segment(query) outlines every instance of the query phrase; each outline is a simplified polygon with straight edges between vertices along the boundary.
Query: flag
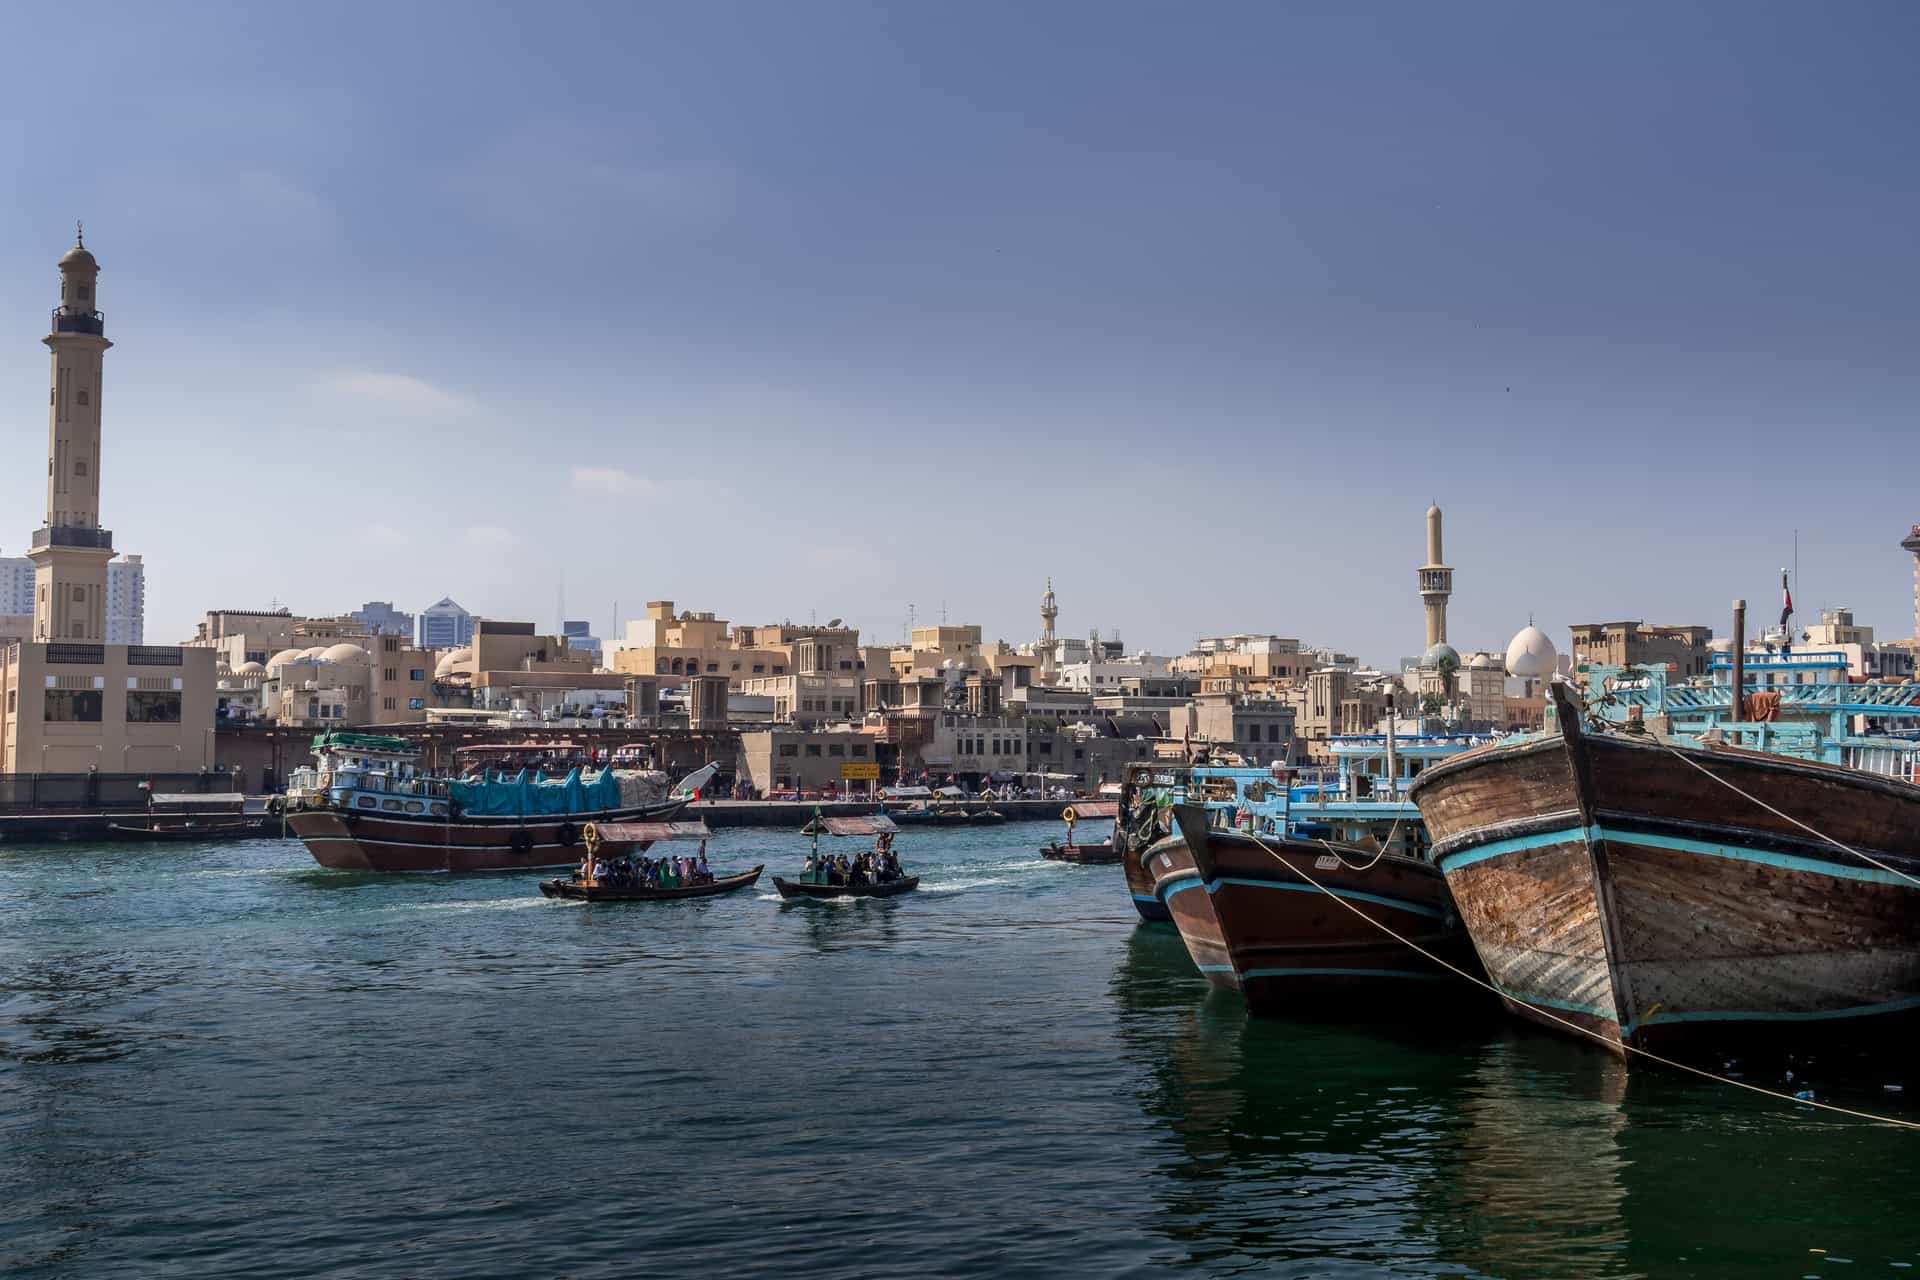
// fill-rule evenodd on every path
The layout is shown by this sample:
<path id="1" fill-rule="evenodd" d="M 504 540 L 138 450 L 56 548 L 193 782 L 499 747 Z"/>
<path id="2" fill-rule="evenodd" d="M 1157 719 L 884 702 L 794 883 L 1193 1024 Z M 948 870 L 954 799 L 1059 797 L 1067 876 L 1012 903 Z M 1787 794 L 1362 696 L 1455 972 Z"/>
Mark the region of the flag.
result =
<path id="1" fill-rule="evenodd" d="M 1793 612 L 1793 603 L 1790 591 L 1788 570 L 1782 569 L 1783 605 L 1780 620 L 1780 626 L 1785 629 Z"/>

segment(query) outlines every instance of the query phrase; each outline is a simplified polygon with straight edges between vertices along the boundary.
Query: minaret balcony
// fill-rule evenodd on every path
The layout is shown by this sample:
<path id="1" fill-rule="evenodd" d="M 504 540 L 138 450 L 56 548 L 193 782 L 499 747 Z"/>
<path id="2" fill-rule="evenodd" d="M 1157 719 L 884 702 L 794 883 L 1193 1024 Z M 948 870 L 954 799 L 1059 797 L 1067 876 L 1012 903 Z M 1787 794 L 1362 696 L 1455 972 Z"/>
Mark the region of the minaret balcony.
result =
<path id="1" fill-rule="evenodd" d="M 77 333 L 103 337 L 105 317 L 102 311 L 75 311 L 56 307 L 52 313 L 52 333 Z"/>
<path id="2" fill-rule="evenodd" d="M 70 547 L 112 550 L 112 533 L 109 529 L 59 526 L 44 526 L 32 531 L 31 544 L 32 548 L 51 547 Z"/>

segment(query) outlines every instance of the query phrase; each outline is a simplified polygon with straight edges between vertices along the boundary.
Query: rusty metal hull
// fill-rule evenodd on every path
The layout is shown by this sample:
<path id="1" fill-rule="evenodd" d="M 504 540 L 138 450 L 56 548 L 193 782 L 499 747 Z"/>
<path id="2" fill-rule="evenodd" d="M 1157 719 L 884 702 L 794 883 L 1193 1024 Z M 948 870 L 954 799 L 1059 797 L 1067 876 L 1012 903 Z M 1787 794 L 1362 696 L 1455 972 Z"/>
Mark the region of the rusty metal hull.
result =
<path id="1" fill-rule="evenodd" d="M 1149 847 L 1143 859 L 1158 898 L 1166 904 L 1195 964 L 1214 986 L 1239 992 L 1255 1013 L 1309 1013 L 1400 1020 L 1464 1001 L 1492 1003 L 1482 992 L 1380 927 L 1477 976 L 1480 969 L 1438 869 L 1418 860 L 1297 839 L 1253 836 L 1226 828 L 1190 833 L 1184 830 Z"/>
<path id="2" fill-rule="evenodd" d="M 1822 1045 L 1907 1032 L 1920 1008 L 1920 887 L 1896 874 L 1920 875 L 1920 787 L 1835 766 L 1743 750 L 1687 747 L 1579 728 L 1577 716 L 1561 715 L 1574 731 L 1472 753 L 1430 768 L 1413 788 L 1435 851 L 1483 963 L 1511 1009 L 1566 1032 L 1576 1026 L 1618 1053 L 1631 1046 L 1659 1053 L 1696 1054 L 1710 1049 Z M 1894 869 L 1882 870 L 1761 807 L 1715 777 Z"/>

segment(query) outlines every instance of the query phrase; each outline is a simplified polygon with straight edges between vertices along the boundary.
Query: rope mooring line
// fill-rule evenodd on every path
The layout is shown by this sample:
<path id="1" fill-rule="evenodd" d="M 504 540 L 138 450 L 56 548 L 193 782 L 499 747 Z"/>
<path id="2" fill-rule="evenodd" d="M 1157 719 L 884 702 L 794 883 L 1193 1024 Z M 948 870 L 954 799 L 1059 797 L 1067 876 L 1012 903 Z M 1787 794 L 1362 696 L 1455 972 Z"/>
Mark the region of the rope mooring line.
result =
<path id="1" fill-rule="evenodd" d="M 1605 1045 L 1616 1047 L 1654 1062 L 1721 1084 L 1732 1085 L 1793 1106 L 1805 1106 L 1871 1122 L 1920 1132 L 1920 1123 L 1856 1110 L 1814 1100 L 1796 1097 L 1674 1060 L 1619 1040 L 1610 1040 L 1604 1035 L 1535 1005 L 1528 1005 L 1531 1012 Z M 1314 888 L 1374 927 L 1441 967 L 1498 997 L 1509 998 L 1491 983 L 1472 974 L 1445 960 L 1366 913 L 1326 887 L 1261 840 L 1257 834 L 1248 833 L 1259 847 Z"/>
<path id="2" fill-rule="evenodd" d="M 1920 879 L 1880 861 L 1833 838 L 1751 794 L 1670 745 L 1662 743 L 1667 750 L 1711 779 L 1767 811 L 1848 854 L 1920 887 Z"/>

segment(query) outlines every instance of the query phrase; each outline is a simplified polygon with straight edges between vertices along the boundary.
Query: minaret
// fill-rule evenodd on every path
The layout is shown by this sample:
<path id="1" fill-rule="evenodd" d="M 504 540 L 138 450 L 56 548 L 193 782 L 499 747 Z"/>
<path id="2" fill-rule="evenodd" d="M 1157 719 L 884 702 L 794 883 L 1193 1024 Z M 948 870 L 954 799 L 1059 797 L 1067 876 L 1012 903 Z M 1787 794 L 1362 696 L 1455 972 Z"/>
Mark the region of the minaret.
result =
<path id="1" fill-rule="evenodd" d="M 1915 639 L 1920 640 L 1920 524 L 1914 524 L 1909 535 L 1901 542 L 1902 547 L 1915 556 Z"/>
<path id="2" fill-rule="evenodd" d="M 111 532 L 99 525 L 100 406 L 104 352 L 112 345 L 104 336 L 104 315 L 96 309 L 97 262 L 77 232 L 76 245 L 60 259 L 61 298 L 44 341 L 51 351 L 50 422 L 46 525 L 34 532 L 28 555 L 35 567 L 35 641 L 105 641 L 106 565 L 113 555 Z"/>
<path id="3" fill-rule="evenodd" d="M 1056 646 L 1055 625 L 1058 614 L 1057 602 L 1049 576 L 1040 611 L 1043 625 L 1040 641 L 1041 649 L 1040 684 L 1051 685 L 1055 677 Z"/>
<path id="4" fill-rule="evenodd" d="M 1442 531 L 1442 513 L 1437 504 L 1430 506 L 1426 514 L 1427 544 L 1427 563 L 1418 569 L 1419 590 L 1426 610 L 1426 644 L 1429 649 L 1447 640 L 1446 617 L 1447 604 L 1452 588 L 1452 568 L 1443 562 Z"/>

